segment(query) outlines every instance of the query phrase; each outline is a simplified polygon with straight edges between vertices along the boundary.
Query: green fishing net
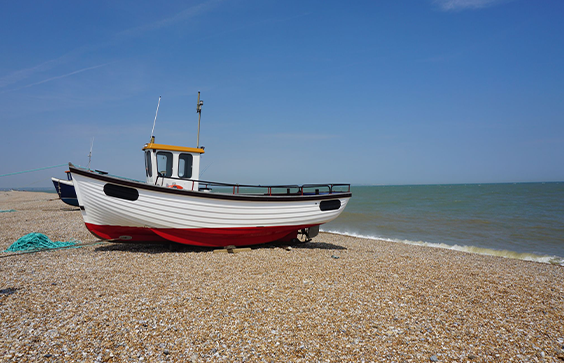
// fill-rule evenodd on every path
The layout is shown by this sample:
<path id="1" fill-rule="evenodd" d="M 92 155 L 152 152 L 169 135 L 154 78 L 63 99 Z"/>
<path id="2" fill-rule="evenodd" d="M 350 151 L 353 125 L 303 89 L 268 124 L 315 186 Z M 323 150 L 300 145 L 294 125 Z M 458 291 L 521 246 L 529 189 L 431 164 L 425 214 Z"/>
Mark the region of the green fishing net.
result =
<path id="1" fill-rule="evenodd" d="M 66 242 L 59 241 L 55 242 L 50 240 L 46 235 L 39 233 L 30 233 L 20 238 L 4 251 L 7 252 L 16 252 L 49 249 L 74 246 L 79 241 L 72 239 L 70 241 Z"/>

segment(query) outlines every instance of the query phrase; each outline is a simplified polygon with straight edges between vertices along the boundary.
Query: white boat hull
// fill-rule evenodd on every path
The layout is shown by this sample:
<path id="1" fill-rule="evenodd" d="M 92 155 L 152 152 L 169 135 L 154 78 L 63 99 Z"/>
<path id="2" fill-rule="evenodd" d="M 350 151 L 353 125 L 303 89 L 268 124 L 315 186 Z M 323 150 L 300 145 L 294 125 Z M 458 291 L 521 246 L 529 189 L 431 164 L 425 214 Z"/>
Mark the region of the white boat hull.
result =
<path id="1" fill-rule="evenodd" d="M 315 195 L 291 195 L 277 196 L 208 193 L 174 189 L 102 175 L 82 169 L 71 167 L 74 183 L 85 224 L 92 233 L 103 239 L 115 239 L 123 241 L 170 241 L 193 245 L 216 247 L 250 245 L 280 240 L 290 240 L 296 237 L 299 230 L 326 223 L 338 217 L 346 206 L 351 196 L 350 192 Z"/>

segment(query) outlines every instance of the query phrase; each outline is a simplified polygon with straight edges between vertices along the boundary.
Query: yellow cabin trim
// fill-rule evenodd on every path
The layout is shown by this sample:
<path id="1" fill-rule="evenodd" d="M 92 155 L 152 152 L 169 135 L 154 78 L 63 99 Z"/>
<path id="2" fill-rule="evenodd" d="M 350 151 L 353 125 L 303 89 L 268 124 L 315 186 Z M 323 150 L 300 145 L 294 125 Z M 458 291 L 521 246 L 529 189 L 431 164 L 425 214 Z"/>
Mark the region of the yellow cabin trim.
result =
<path id="1" fill-rule="evenodd" d="M 185 147 L 168 145 L 152 143 L 149 143 L 144 146 L 142 150 L 152 149 L 157 150 L 176 151 L 183 152 L 198 153 L 203 154 L 205 149 L 197 148 Z"/>

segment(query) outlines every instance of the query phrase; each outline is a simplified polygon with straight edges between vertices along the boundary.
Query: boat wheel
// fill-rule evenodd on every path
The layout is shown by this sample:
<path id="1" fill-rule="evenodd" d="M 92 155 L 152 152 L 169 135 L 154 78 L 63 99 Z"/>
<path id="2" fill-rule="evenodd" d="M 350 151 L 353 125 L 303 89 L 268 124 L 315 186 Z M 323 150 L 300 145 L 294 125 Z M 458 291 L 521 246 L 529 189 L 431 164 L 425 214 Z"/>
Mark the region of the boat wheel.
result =
<path id="1" fill-rule="evenodd" d="M 298 233 L 298 238 L 295 238 L 295 240 L 298 241 L 294 243 L 306 243 L 311 241 L 313 239 L 309 237 L 307 229 L 300 229 Z"/>

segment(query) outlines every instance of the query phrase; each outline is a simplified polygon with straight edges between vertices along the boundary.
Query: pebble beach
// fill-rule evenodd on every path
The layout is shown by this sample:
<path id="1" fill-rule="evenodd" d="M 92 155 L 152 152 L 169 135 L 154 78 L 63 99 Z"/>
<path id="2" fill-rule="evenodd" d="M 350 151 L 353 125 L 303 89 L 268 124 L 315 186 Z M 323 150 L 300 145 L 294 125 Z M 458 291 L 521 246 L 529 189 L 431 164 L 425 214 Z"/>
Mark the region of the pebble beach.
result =
<path id="1" fill-rule="evenodd" d="M 85 246 L 32 253 L 0 252 L 0 362 L 564 362 L 564 267 L 555 265 L 427 247 L 321 233 L 311 242 L 288 246 L 275 243 L 252 247 L 251 251 L 236 253 L 215 253 L 210 249 L 162 244 L 134 244 L 101 242 L 86 230 L 78 208 L 66 205 L 52 193 L 0 191 L 0 210 L 16 210 L 0 214 L 0 250 L 4 251 L 19 238 L 31 232 L 43 233 L 54 241 L 78 240 Z"/>

